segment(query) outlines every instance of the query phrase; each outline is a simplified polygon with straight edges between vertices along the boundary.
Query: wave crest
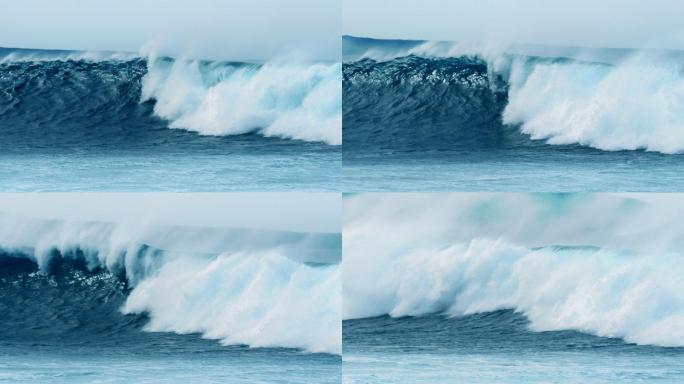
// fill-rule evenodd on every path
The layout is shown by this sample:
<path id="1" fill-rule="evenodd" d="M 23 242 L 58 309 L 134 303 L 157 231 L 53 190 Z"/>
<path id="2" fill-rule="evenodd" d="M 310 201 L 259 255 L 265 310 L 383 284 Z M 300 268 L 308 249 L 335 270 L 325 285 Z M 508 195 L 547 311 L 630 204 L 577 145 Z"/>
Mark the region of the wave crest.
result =
<path id="1" fill-rule="evenodd" d="M 419 95 L 412 108 L 415 116 L 401 115 L 402 120 L 411 120 L 411 127 L 419 126 L 431 129 L 429 124 L 419 124 L 429 116 L 441 125 L 449 125 L 459 133 L 466 127 L 475 132 L 485 129 L 506 133 L 506 126 L 514 127 L 531 139 L 554 145 L 578 144 L 603 150 L 645 150 L 669 154 L 684 153 L 684 69 L 681 64 L 682 52 L 554 48 L 544 47 L 492 47 L 483 45 L 416 41 L 377 41 L 347 37 L 345 41 L 345 93 L 345 102 L 363 98 L 364 90 L 354 90 L 354 78 L 347 78 L 347 72 L 352 73 L 366 61 L 378 68 L 396 66 L 402 73 L 386 72 L 384 77 L 364 85 L 373 98 L 377 94 L 400 105 L 405 97 L 396 91 L 396 79 L 402 79 L 402 85 L 415 81 L 414 90 Z M 437 68 L 459 63 L 462 67 L 473 61 L 473 57 L 487 65 L 481 72 L 484 80 L 478 81 L 496 93 L 504 93 L 505 99 L 501 105 L 489 103 L 490 93 L 482 92 L 482 99 L 472 99 L 472 92 L 457 81 L 452 83 Z M 441 108 L 441 106 L 455 104 L 457 109 L 470 109 L 481 115 L 496 117 L 498 124 L 472 122 L 461 114 L 449 115 L 453 107 Z M 445 84 L 454 90 L 447 100 L 430 107 L 431 99 L 420 96 L 431 88 L 439 97 Z M 345 104 L 345 110 L 349 110 L 349 121 L 355 123 L 355 110 Z M 386 87 L 380 93 L 374 90 L 373 85 L 385 83 Z M 385 106 L 373 112 L 380 116 L 387 115 Z M 518 143 L 516 136 L 505 136 L 507 140 Z M 388 124 L 388 129 L 394 129 L 394 125 Z M 405 111 L 396 109 L 398 115 Z"/>
<path id="2" fill-rule="evenodd" d="M 139 59 L 139 55 L 134 53 L 109 51 L 81 51 L 59 50 L 24 49 L 16 48 L 0 48 L 0 64 L 24 62 L 61 61 L 77 61 L 90 62 L 115 61 L 130 61 Z"/>

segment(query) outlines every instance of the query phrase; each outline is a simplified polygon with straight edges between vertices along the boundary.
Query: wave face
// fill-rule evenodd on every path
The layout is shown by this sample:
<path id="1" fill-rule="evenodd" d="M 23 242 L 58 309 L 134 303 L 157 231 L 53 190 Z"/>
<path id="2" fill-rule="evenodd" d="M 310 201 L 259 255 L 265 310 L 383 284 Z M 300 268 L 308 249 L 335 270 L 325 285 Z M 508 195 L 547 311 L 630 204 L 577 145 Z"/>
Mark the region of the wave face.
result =
<path id="1" fill-rule="evenodd" d="M 600 336 L 620 338 L 631 343 L 676 347 L 684 347 L 684 298 L 680 277 L 684 270 L 681 248 L 684 231 L 676 217 L 681 214 L 682 202 L 670 197 L 629 197 L 594 195 L 422 195 L 357 197 L 345 200 L 344 273 L 355 277 L 345 280 L 343 317 L 349 319 L 386 315 L 394 317 L 417 316 L 440 313 L 450 316 L 462 316 L 508 309 L 525 315 L 532 331 L 576 330 Z"/>
<path id="2" fill-rule="evenodd" d="M 501 123 L 501 112 L 505 105 L 505 94 L 490 89 L 486 63 L 475 58 L 434 60 L 415 56 L 407 56 L 384 62 L 366 59 L 344 65 L 344 93 L 345 143 L 351 149 L 389 146 L 401 150 L 435 150 L 494 146 L 513 137 Z"/>
<path id="3" fill-rule="evenodd" d="M 369 142 L 376 147 L 406 151 L 413 147 L 446 150 L 575 144 L 608 151 L 641 149 L 669 154 L 684 152 L 684 79 L 680 57 L 671 52 L 626 52 L 622 50 L 605 50 L 589 55 L 580 51 L 556 50 L 497 48 L 417 41 L 378 41 L 345 37 L 345 61 L 343 70 L 345 142 Z"/>
<path id="4" fill-rule="evenodd" d="M 144 227 L 109 223 L 35 220 L 5 215 L 2 220 L 5 224 L 0 231 L 0 263 L 2 291 L 0 305 L 6 317 L 3 321 L 8 332 L 26 333 L 27 338 L 61 337 L 67 331 L 91 335 L 83 339 L 99 340 L 102 336 L 122 332 L 129 335 L 140 329 L 153 332 L 200 333 L 206 338 L 219 340 L 223 345 L 247 345 L 253 347 L 297 348 L 311 352 L 339 354 L 341 346 L 339 252 L 339 234 L 312 234 L 184 227 Z"/>
<path id="5" fill-rule="evenodd" d="M 225 137 L 244 143 L 254 142 L 266 136 L 337 145 L 341 143 L 341 113 L 340 64 L 297 64 L 277 63 L 253 64 L 218 62 L 138 56 L 129 54 L 0 49 L 0 122 L 3 147 L 10 151 L 24 151 L 28 149 L 90 148 L 107 149 L 227 147 L 229 141 L 211 140 L 206 136 Z"/>

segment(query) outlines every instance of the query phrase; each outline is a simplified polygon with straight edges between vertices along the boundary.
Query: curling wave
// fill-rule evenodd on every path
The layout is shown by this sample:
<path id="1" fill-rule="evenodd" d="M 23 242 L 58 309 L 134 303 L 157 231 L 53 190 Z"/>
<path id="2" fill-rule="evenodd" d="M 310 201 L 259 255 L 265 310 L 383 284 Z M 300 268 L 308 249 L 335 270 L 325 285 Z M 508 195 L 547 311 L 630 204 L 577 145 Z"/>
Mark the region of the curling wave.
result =
<path id="1" fill-rule="evenodd" d="M 264 135 L 313 141 L 321 141 L 334 145 L 341 145 L 341 64 L 323 64 L 301 65 L 281 63 L 267 63 L 262 65 L 211 63 L 182 59 L 171 61 L 150 56 L 148 60 L 148 71 L 143 81 L 141 101 L 156 99 L 154 111 L 158 115 L 171 121 L 171 128 L 183 128 L 207 135 L 233 135 L 255 131 Z"/>
<path id="2" fill-rule="evenodd" d="M 380 41 L 345 37 L 344 87 L 345 142 L 372 140 L 401 148 L 402 139 L 414 146 L 463 148 L 535 145 L 522 142 L 524 138 L 556 145 L 576 144 L 604 150 L 646 150 L 670 154 L 684 152 L 684 70 L 679 52 L 640 52 L 611 49 L 601 50 L 543 49 L 539 47 L 492 47 L 420 41 Z M 447 143 L 439 144 L 439 136 Z"/>
<path id="3" fill-rule="evenodd" d="M 442 313 L 448 316 L 459 316 L 509 309 L 526 315 L 533 331 L 576 330 L 601 336 L 621 338 L 630 343 L 684 347 L 684 296 L 680 277 L 684 271 L 684 260 L 681 251 L 684 229 L 677 218 L 682 213 L 681 202 L 677 205 L 671 196 L 648 196 L 482 195 L 410 196 L 356 197 L 345 202 L 344 275 L 354 277 L 346 280 L 343 288 L 344 318 L 349 319 L 386 315 L 397 317 Z"/>
<path id="4" fill-rule="evenodd" d="M 252 230 L 158 226 L 144 227 L 110 223 L 36 220 L 13 216 L 3 216 L 0 232 L 0 264 L 3 276 L 0 281 L 13 289 L 24 284 L 34 287 L 44 283 L 46 296 L 60 298 L 48 301 L 50 310 L 67 315 L 81 312 L 73 301 L 63 299 L 65 289 L 77 297 L 94 297 L 86 301 L 94 313 L 103 311 L 94 307 L 119 302 L 120 315 L 137 315 L 132 318 L 110 319 L 101 327 L 109 329 L 145 322 L 144 330 L 182 333 L 198 333 L 227 345 L 297 348 L 312 352 L 339 354 L 341 346 L 339 252 L 339 234 L 308 234 Z M 33 310 L 11 304 L 20 294 L 2 295 L 0 306 L 9 311 L 8 316 L 23 324 L 41 323 L 40 313 L 24 316 Z M 75 320 L 78 328 L 82 320 Z"/>

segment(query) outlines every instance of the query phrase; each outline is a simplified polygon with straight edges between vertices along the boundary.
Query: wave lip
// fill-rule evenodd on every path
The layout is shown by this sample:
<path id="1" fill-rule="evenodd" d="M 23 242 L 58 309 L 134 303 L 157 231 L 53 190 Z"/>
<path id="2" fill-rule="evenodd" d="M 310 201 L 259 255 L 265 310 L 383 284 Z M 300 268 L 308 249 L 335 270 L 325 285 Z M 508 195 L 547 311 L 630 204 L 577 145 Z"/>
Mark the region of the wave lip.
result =
<path id="1" fill-rule="evenodd" d="M 254 132 L 267 136 L 322 142 L 332 145 L 340 145 L 342 140 L 341 125 L 341 65 L 320 63 L 306 64 L 278 63 L 253 64 L 204 62 L 186 59 L 171 60 L 149 56 L 148 61 L 148 71 L 143 80 L 141 101 L 156 100 L 154 111 L 158 116 L 170 120 L 172 128 L 180 128 L 206 135 L 232 135 Z"/>
<path id="2" fill-rule="evenodd" d="M 341 338 L 339 308 L 341 304 L 339 290 L 340 280 L 337 266 L 312 266 L 290 260 L 275 253 L 256 256 L 248 254 L 223 255 L 202 264 L 181 259 L 164 265 L 156 275 L 143 281 L 132 291 L 123 308 L 123 313 L 149 313 L 150 321 L 145 328 L 150 331 L 171 331 L 179 333 L 201 332 L 205 338 L 218 339 L 225 345 L 243 344 L 255 347 L 285 347 L 300 348 L 312 352 L 339 354 L 341 349 Z"/>

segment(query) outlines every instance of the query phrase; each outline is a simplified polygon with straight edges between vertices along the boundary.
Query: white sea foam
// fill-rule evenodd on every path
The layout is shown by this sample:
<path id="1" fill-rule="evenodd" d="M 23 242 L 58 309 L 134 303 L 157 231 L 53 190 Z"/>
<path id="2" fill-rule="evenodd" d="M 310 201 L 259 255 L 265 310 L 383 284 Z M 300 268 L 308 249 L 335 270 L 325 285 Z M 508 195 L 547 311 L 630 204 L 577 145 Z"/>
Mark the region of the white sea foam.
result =
<path id="1" fill-rule="evenodd" d="M 500 76 L 508 82 L 508 103 L 503 114 L 503 124 L 520 125 L 520 130 L 536 140 L 544 140 L 549 144 L 578 144 L 604 150 L 633 150 L 640 149 L 670 154 L 684 152 L 684 69 L 681 64 L 681 52 L 670 52 L 659 50 L 646 50 L 638 51 L 585 49 L 434 42 L 428 41 L 403 50 L 383 50 L 379 48 L 371 48 L 346 59 L 370 58 L 383 61 L 406 55 L 437 58 L 471 56 L 481 57 L 487 64 L 490 76 Z"/>
<path id="2" fill-rule="evenodd" d="M 642 149 L 667 153 L 684 152 L 684 77 L 680 65 L 665 58 L 639 56 L 616 66 L 585 63 L 532 63 L 516 60 L 510 75 L 509 101 L 503 115 L 503 122 L 509 124 L 520 124 L 522 132 L 529 134 L 534 139 L 544 139 L 550 144 L 579 144 L 606 150 L 627 150 Z"/>
<path id="3" fill-rule="evenodd" d="M 181 333 L 201 332 L 204 337 L 221 340 L 224 344 L 243 344 L 255 347 L 287 347 L 300 348 L 312 352 L 321 352 L 337 354 L 341 353 L 341 285 L 338 265 L 320 266 L 314 267 L 291 260 L 276 252 L 266 252 L 258 254 L 244 253 L 225 255 L 210 259 L 198 260 L 179 258 L 164 264 L 155 275 L 144 280 L 133 289 L 123 309 L 125 313 L 149 313 L 150 321 L 146 329 L 152 331 L 171 331 Z"/>
<path id="4" fill-rule="evenodd" d="M 319 141 L 334 145 L 341 145 L 341 64 L 271 62 L 260 65 L 233 65 L 222 63 L 209 63 L 183 58 L 171 61 L 149 55 L 148 60 L 148 72 L 143 80 L 142 101 L 156 99 L 155 114 L 171 121 L 171 127 L 194 131 L 204 135 L 234 135 L 252 132 L 257 132 L 263 135 L 311 141 Z"/>
<path id="5" fill-rule="evenodd" d="M 345 225 L 343 269 L 343 318 L 357 318 L 389 314 L 393 316 L 418 316 L 430 313 L 444 313 L 455 316 L 512 308 L 526 315 L 533 331 L 574 329 L 606 337 L 619 337 L 629 342 L 667 346 L 684 346 L 684 293 L 681 276 L 684 271 L 684 258 L 681 252 L 684 229 L 678 219 L 684 210 L 684 199 L 671 196 L 621 196 L 587 195 L 574 197 L 530 195 L 454 195 L 357 196 L 345 200 Z"/>

